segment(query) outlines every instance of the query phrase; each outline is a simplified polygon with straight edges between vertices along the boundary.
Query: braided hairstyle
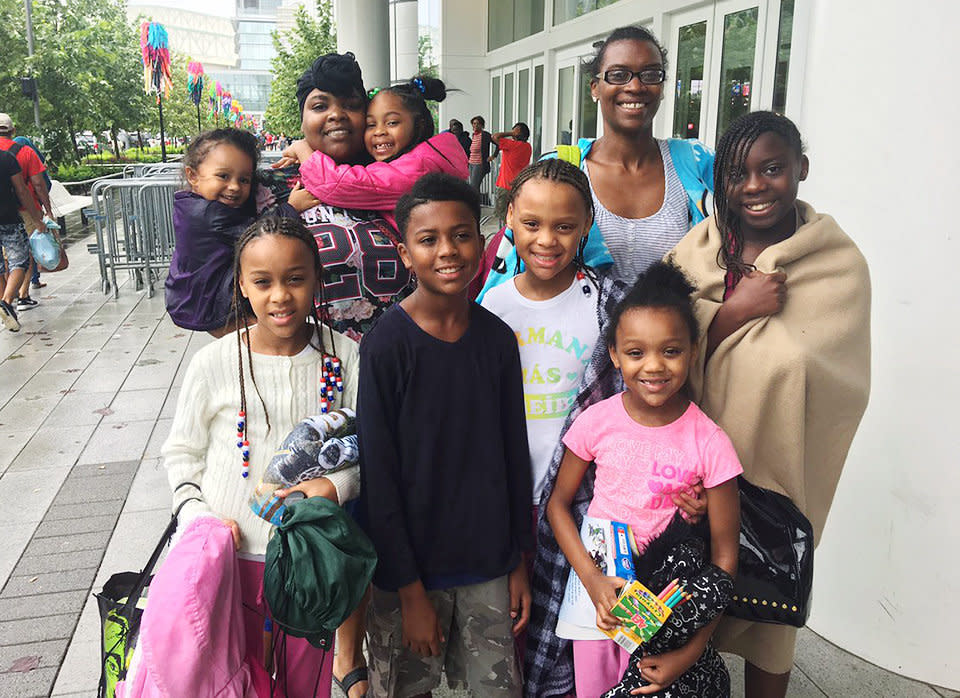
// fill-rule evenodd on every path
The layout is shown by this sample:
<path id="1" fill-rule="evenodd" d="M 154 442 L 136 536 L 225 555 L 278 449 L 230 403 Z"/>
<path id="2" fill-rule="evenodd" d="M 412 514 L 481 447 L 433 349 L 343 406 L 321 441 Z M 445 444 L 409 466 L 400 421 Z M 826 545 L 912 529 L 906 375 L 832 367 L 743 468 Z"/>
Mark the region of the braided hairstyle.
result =
<path id="1" fill-rule="evenodd" d="M 674 310 L 681 316 L 689 330 L 692 344 L 696 344 L 699 336 L 699 327 L 694 311 L 692 294 L 697 290 L 672 259 L 656 262 L 638 277 L 635 283 L 616 307 L 611 315 L 604 339 L 608 347 L 614 348 L 616 344 L 616 334 L 620 320 L 625 312 L 637 308 L 657 308 Z"/>
<path id="2" fill-rule="evenodd" d="M 588 178 L 584 172 L 572 164 L 558 158 L 540 160 L 526 167 L 516 175 L 507 194 L 507 205 L 512 205 L 524 185 L 529 181 L 538 179 L 571 186 L 581 197 L 587 217 L 588 231 L 594 220 L 595 215 L 593 197 Z M 597 277 L 593 269 L 586 265 L 584 258 L 584 251 L 587 241 L 588 235 L 583 235 L 573 261 L 576 269 L 584 274 L 595 287 L 599 287 Z M 514 274 L 520 273 L 520 261 L 519 256 Z"/>
<path id="3" fill-rule="evenodd" d="M 421 75 L 416 75 L 407 82 L 394 85 L 370 92 L 371 99 L 380 93 L 391 93 L 399 98 L 404 108 L 410 112 L 414 120 L 414 127 L 413 138 L 410 144 L 392 159 L 404 154 L 420 143 L 425 142 L 435 134 L 435 125 L 427 104 L 427 100 L 439 102 L 444 100 L 447 93 L 445 84 L 439 79 Z"/>
<path id="4" fill-rule="evenodd" d="M 592 78 L 600 73 L 606 51 L 609 45 L 618 41 L 639 41 L 652 43 L 657 49 L 661 57 L 664 71 L 667 67 L 667 52 L 653 33 L 641 26 L 633 25 L 628 25 L 616 29 L 604 40 L 593 45 L 596 51 L 595 55 L 585 66 Z"/>
<path id="5" fill-rule="evenodd" d="M 722 242 L 717 261 L 727 272 L 727 289 L 732 288 L 741 277 L 753 270 L 753 266 L 742 262 L 743 244 L 740 215 L 730 209 L 728 198 L 728 188 L 739 177 L 751 148 L 759 136 L 767 132 L 778 134 L 799 159 L 803 156 L 804 146 L 799 131 L 794 123 L 786 117 L 770 111 L 756 111 L 741 116 L 732 122 L 717 144 L 714 165 L 714 199 L 715 219 L 722 237 Z"/>
<path id="6" fill-rule="evenodd" d="M 254 315 L 250 302 L 242 295 L 240 288 L 241 262 L 242 252 L 249 243 L 267 236 L 276 236 L 294 238 L 303 242 L 312 260 L 319 288 L 320 307 L 324 307 L 321 279 L 322 265 L 317 245 L 312 235 L 305 227 L 299 218 L 265 216 L 260 218 L 247 228 L 238 240 L 235 246 L 233 276 L 233 313 L 238 319 L 236 334 L 237 342 L 241 411 L 246 414 L 247 406 L 243 365 L 243 347 L 245 343 L 249 372 L 266 417 L 268 432 L 270 428 L 270 420 L 265 403 L 257 385 L 252 360 L 252 352 L 249 339 L 244 343 L 243 335 L 249 336 L 249 318 Z M 324 325 L 319 318 L 316 302 L 310 307 L 316 335 L 308 342 L 316 351 L 336 356 L 332 330 L 328 325 L 329 339 L 329 350 L 325 345 L 322 334 Z M 249 417 L 246 418 L 244 432 L 249 424 Z"/>

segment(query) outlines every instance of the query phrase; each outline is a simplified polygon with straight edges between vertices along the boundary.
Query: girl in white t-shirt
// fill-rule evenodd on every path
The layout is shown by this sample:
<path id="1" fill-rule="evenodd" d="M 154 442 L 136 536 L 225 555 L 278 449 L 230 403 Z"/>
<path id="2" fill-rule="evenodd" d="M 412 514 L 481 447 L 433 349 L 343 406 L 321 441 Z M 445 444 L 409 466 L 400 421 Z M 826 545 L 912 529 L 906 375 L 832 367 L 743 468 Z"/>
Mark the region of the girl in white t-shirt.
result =
<path id="1" fill-rule="evenodd" d="M 513 234 L 517 252 L 525 268 L 508 282 L 491 289 L 482 300 L 482 305 L 505 321 L 516 334 L 520 352 L 533 486 L 533 507 L 537 506 L 553 453 L 599 336 L 599 326 L 596 306 L 600 286 L 594 274 L 584 265 L 582 253 L 593 218 L 593 202 L 587 178 L 581 170 L 557 158 L 539 161 L 523 169 L 514 179 L 508 195 L 507 223 Z"/>
<path id="2" fill-rule="evenodd" d="M 729 437 L 688 398 L 685 388 L 697 351 L 698 329 L 691 298 L 694 289 L 675 265 L 658 261 L 645 272 L 613 312 L 603 339 L 614 367 L 620 372 L 626 390 L 594 404 L 579 414 L 562 439 L 566 448 L 545 512 L 560 548 L 596 606 L 596 626 L 610 631 L 618 624 L 611 611 L 626 580 L 603 573 L 585 547 L 571 508 L 587 474 L 596 474 L 588 515 L 630 524 L 638 546 L 637 579 L 657 593 L 676 577 L 693 596 L 693 603 L 679 606 L 656 635 L 632 656 L 594 628 L 569 634 L 558 623 L 557 635 L 571 639 L 577 696 L 629 696 L 638 688 L 646 696 L 693 695 L 707 697 L 729 695 L 729 677 L 718 653 L 707 643 L 732 592 L 738 554 L 739 504 L 736 477 L 743 471 Z M 680 516 L 672 497 L 699 481 L 706 487 L 710 538 L 709 551 Z"/>

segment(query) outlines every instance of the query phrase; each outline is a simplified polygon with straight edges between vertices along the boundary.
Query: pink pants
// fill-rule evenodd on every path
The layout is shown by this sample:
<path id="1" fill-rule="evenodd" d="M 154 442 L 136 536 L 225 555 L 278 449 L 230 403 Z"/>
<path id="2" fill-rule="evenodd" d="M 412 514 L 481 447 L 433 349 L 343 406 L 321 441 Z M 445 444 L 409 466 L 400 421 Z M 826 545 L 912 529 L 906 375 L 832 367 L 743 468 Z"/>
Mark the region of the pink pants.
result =
<path id="1" fill-rule="evenodd" d="M 325 652 L 314 647 L 303 639 L 286 636 L 285 660 L 277 671 L 278 684 L 274 696 L 292 698 L 330 697 L 334 653 L 333 648 Z M 254 687 L 258 698 L 271 698 L 270 677 L 263 664 L 263 645 L 264 617 L 269 614 L 262 592 L 264 563 L 240 558 L 239 562 L 246 643 L 246 659 L 250 669 Z M 281 651 L 279 643 L 273 657 L 275 668 Z M 274 625 L 274 638 L 278 637 L 278 629 Z"/>
<path id="2" fill-rule="evenodd" d="M 597 698 L 619 683 L 629 663 L 631 655 L 611 640 L 573 640 L 575 687 L 577 698 Z"/>

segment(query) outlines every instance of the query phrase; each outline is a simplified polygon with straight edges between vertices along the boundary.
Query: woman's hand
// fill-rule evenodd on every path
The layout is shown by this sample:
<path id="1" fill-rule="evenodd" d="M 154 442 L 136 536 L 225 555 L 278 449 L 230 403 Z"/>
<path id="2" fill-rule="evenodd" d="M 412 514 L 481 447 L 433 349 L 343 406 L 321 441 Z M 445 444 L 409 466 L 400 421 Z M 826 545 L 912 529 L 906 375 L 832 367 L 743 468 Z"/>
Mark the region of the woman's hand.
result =
<path id="1" fill-rule="evenodd" d="M 428 597 L 420 580 L 404 587 L 399 590 L 402 624 L 402 646 L 422 656 L 439 656 L 442 644 L 444 640 L 434 606 Z"/>
<path id="2" fill-rule="evenodd" d="M 707 513 L 707 504 L 706 497 L 703 496 L 705 490 L 703 486 L 702 481 L 698 481 L 685 492 L 679 492 L 672 495 L 672 501 L 680 510 L 683 517 L 689 524 L 693 525 L 699 523 Z"/>
<path id="3" fill-rule="evenodd" d="M 339 505 L 339 500 L 336 488 L 331 480 L 325 477 L 319 477 L 299 483 L 299 484 L 288 488 L 276 490 L 273 494 L 278 497 L 285 498 L 293 492 L 301 492 L 307 497 L 323 497 Z"/>
<path id="4" fill-rule="evenodd" d="M 233 519 L 227 518 L 223 518 L 222 521 L 230 528 L 234 543 L 235 549 L 239 550 L 241 545 L 242 535 L 240 531 L 238 523 Z"/>
<path id="5" fill-rule="evenodd" d="M 320 204 L 320 201 L 304 188 L 301 182 L 297 182 L 291 191 L 287 202 L 299 213 L 306 211 Z"/>
<path id="6" fill-rule="evenodd" d="M 619 597 L 619 590 L 627 583 L 623 578 L 606 576 L 597 570 L 581 580 L 596 608 L 597 614 L 597 626 L 604 630 L 612 630 L 621 623 L 611 612 Z"/>
<path id="7" fill-rule="evenodd" d="M 696 662 L 700 655 L 693 651 L 697 647 L 693 647 L 689 644 L 678 649 L 659 655 L 651 655 L 642 657 L 636 664 L 641 673 L 641 677 L 651 684 L 631 691 L 631 695 L 644 695 L 656 693 L 668 687 L 673 683 Z"/>
<path id="8" fill-rule="evenodd" d="M 516 637 L 525 629 L 529 621 L 531 604 L 532 600 L 527 572 L 524 560 L 522 558 L 515 569 L 509 573 L 508 582 L 510 601 L 510 615 L 513 622 L 513 633 Z"/>
<path id="9" fill-rule="evenodd" d="M 737 285 L 726 302 L 735 304 L 741 312 L 744 322 L 756 318 L 777 314 L 782 310 L 785 301 L 786 291 L 786 275 L 782 272 L 766 273 L 754 270 L 744 276 Z"/>

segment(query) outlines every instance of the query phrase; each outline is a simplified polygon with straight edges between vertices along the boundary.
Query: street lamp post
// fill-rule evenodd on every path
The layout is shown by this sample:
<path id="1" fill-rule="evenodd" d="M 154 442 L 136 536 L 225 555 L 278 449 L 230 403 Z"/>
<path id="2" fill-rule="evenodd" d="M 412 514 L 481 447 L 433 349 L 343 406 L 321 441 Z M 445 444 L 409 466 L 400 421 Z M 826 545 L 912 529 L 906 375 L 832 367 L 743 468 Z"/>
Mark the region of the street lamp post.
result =
<path id="1" fill-rule="evenodd" d="M 26 15 L 26 29 L 27 39 L 28 57 L 34 56 L 34 42 L 32 20 L 32 0 L 24 0 Z M 34 85 L 33 96 L 33 101 L 35 125 L 39 134 L 40 126 L 38 91 Z"/>

